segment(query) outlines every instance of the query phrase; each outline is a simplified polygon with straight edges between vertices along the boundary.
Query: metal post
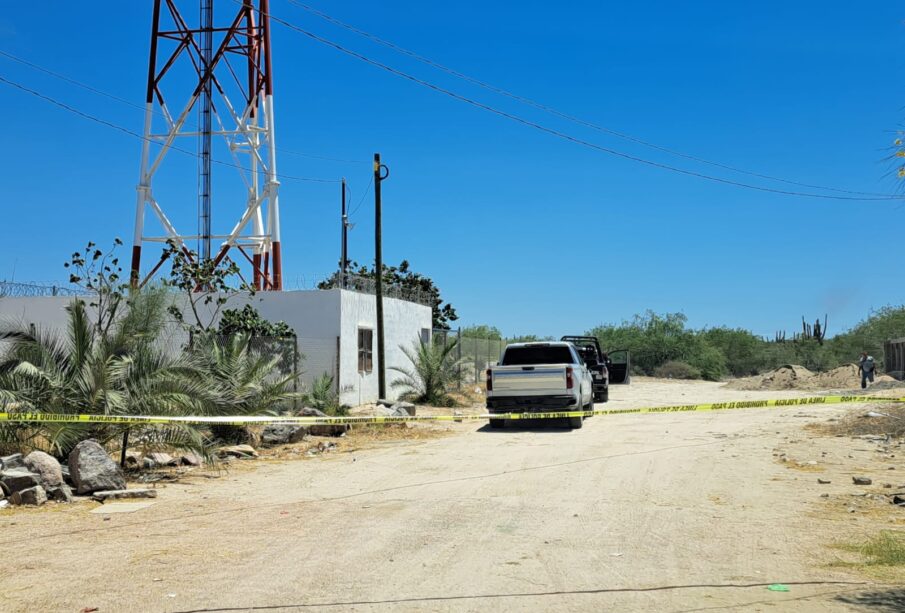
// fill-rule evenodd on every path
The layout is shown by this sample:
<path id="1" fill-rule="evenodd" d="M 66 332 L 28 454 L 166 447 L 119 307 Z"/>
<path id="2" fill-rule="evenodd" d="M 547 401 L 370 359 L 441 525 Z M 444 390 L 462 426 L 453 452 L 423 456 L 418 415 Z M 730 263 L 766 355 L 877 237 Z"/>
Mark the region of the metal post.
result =
<path id="1" fill-rule="evenodd" d="M 457 389 L 461 392 L 462 382 L 462 370 L 461 366 L 462 354 L 462 344 L 461 325 L 457 331 Z"/>
<path id="2" fill-rule="evenodd" d="M 380 153 L 375 153 L 373 166 L 374 172 L 375 214 L 375 272 L 377 323 L 378 395 L 381 400 L 386 399 L 385 359 L 383 304 L 383 274 L 382 251 L 382 215 L 381 184 L 389 175 L 388 168 L 380 163 Z M 385 169 L 387 174 L 382 174 Z"/>
<path id="3" fill-rule="evenodd" d="M 120 463 L 122 468 L 125 468 L 126 464 L 128 443 L 129 439 L 129 428 L 126 428 L 123 433 L 121 454 Z"/>
<path id="4" fill-rule="evenodd" d="M 341 185 L 341 197 L 342 201 L 341 208 L 341 257 L 340 264 L 341 270 L 340 283 L 340 287 L 345 289 L 346 285 L 348 262 L 348 244 L 347 240 L 348 236 L 348 221 L 346 201 L 346 181 L 343 177 Z"/>

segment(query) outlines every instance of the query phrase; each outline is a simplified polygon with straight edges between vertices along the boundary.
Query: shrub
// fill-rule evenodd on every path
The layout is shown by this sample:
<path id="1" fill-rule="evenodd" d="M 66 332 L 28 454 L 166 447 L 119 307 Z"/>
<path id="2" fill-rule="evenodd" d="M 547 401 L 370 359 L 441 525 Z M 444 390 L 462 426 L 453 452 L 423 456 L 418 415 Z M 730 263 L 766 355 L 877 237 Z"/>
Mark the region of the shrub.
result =
<path id="1" fill-rule="evenodd" d="M 661 378 L 682 379 L 700 379 L 702 375 L 701 371 L 697 368 L 687 363 L 678 361 L 669 361 L 657 367 L 654 371 L 654 376 Z"/>

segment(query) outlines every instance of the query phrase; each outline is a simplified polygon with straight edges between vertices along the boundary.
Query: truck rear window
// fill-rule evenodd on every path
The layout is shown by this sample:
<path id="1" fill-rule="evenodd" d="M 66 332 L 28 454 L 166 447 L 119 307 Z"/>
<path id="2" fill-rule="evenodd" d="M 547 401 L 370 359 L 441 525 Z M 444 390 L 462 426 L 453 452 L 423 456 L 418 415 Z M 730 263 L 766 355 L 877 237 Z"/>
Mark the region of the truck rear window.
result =
<path id="1" fill-rule="evenodd" d="M 545 364 L 569 364 L 573 363 L 573 357 L 568 347 L 562 346 L 526 346 L 522 347 L 510 347 L 506 349 L 503 356 L 502 365 L 522 365 Z"/>

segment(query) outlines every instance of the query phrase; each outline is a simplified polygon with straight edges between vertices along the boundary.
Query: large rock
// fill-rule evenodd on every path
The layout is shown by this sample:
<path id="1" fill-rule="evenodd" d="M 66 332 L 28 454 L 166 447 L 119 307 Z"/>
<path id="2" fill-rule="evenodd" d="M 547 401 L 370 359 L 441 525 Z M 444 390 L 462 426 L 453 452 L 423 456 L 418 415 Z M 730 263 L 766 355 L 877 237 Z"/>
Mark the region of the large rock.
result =
<path id="1" fill-rule="evenodd" d="M 39 485 L 13 493 L 10 499 L 11 504 L 16 505 L 30 505 L 37 506 L 43 504 L 48 500 L 44 488 Z"/>
<path id="2" fill-rule="evenodd" d="M 41 484 L 45 489 L 63 484 L 63 476 L 60 463 L 53 457 L 46 453 L 41 451 L 33 451 L 26 456 L 24 460 L 25 466 L 32 472 L 39 475 L 41 480 Z"/>
<path id="3" fill-rule="evenodd" d="M 201 466 L 204 462 L 204 458 L 198 454 L 192 451 L 181 454 L 178 459 L 180 464 L 188 466 Z"/>
<path id="4" fill-rule="evenodd" d="M 67 484 L 64 483 L 58 486 L 50 487 L 46 488 L 47 497 L 51 500 L 67 503 L 72 502 L 73 498 L 72 492 L 70 488 Z"/>
<path id="5" fill-rule="evenodd" d="M 76 489 L 76 493 L 82 495 L 104 490 L 117 490 L 126 488 L 126 483 L 122 470 L 109 456 L 102 446 L 92 440 L 86 440 L 77 444 L 69 456 L 68 462 L 73 483 Z"/>
<path id="6" fill-rule="evenodd" d="M 299 442 L 308 434 L 308 429 L 304 426 L 289 424 L 272 424 L 265 427 L 262 434 L 262 442 L 267 445 L 291 444 Z"/>
<path id="7" fill-rule="evenodd" d="M 0 479 L 8 495 L 12 495 L 16 492 L 36 486 L 41 484 L 40 476 L 26 469 L 22 468 L 20 469 L 5 470 L 0 473 Z"/>
<path id="8" fill-rule="evenodd" d="M 23 457 L 21 453 L 16 453 L 11 455 L 0 457 L 0 469 L 5 470 L 15 469 L 24 467 Z"/>
<path id="9" fill-rule="evenodd" d="M 350 424 L 323 424 L 319 425 L 311 425 L 307 427 L 309 434 L 316 436 L 341 436 L 350 429 Z M 317 409 L 308 407 L 304 407 L 298 411 L 299 416 L 329 418 L 330 416 Z"/>

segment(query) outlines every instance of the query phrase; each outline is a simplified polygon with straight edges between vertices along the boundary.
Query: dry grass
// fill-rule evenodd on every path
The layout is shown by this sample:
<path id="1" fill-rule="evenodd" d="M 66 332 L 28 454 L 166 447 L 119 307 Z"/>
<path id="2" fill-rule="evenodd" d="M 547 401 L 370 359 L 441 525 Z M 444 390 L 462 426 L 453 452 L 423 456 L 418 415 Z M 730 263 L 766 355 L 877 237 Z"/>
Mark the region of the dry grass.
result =
<path id="1" fill-rule="evenodd" d="M 818 433 L 834 436 L 888 435 L 892 438 L 905 437 L 905 404 L 890 404 L 864 405 L 849 413 L 838 421 L 818 424 L 810 424 L 807 428 Z M 864 417 L 869 412 L 884 414 L 889 416 L 875 417 Z"/>
<path id="2" fill-rule="evenodd" d="M 905 531 L 899 530 L 881 530 L 875 534 L 871 535 L 859 542 L 846 542 L 834 544 L 831 548 L 843 553 L 844 557 L 839 558 L 827 566 L 856 570 L 883 580 L 899 583 L 905 580 Z"/>

